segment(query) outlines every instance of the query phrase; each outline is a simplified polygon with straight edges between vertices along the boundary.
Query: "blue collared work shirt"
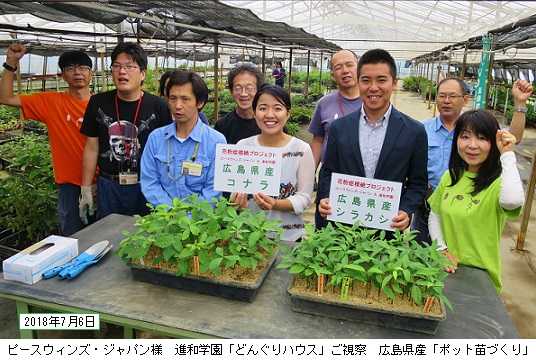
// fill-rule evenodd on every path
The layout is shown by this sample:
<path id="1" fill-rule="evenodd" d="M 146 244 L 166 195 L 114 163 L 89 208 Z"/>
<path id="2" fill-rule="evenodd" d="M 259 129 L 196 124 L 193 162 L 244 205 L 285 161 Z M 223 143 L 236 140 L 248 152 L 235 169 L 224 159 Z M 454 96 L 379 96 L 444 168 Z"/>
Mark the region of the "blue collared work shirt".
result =
<path id="1" fill-rule="evenodd" d="M 435 189 L 438 185 L 442 175 L 448 168 L 451 153 L 454 130 L 450 132 L 444 126 L 439 116 L 423 121 L 428 139 L 428 180 L 430 185 Z"/>
<path id="2" fill-rule="evenodd" d="M 176 122 L 155 130 L 150 134 L 142 156 L 141 167 L 141 185 L 142 191 L 148 201 L 153 205 L 166 204 L 171 205 L 173 198 L 183 199 L 194 193 L 203 199 L 210 200 L 214 197 L 220 197 L 220 192 L 214 191 L 214 176 L 216 144 L 221 143 L 226 143 L 225 137 L 220 133 L 198 119 L 197 123 L 188 137 L 183 141 L 179 140 L 176 134 Z M 202 164 L 202 171 L 200 176 L 182 175 L 182 165 L 184 161 L 191 161 L 193 156 L 196 142 L 200 144 L 195 162 Z"/>

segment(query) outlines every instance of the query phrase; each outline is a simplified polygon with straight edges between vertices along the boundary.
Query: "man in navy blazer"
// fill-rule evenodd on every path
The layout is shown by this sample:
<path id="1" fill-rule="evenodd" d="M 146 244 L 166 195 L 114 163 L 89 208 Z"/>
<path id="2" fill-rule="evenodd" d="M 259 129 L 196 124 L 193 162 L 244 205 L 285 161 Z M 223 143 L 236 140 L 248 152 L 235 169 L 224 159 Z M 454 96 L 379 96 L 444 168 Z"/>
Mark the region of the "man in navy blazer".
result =
<path id="1" fill-rule="evenodd" d="M 387 51 L 380 49 L 368 50 L 360 59 L 357 68 L 360 93 L 364 104 L 360 110 L 338 119 L 332 123 L 323 165 L 319 178 L 319 212 L 325 219 L 332 211 L 329 199 L 331 177 L 333 172 L 351 175 L 399 182 L 403 184 L 398 214 L 393 219 L 391 225 L 394 229 L 404 230 L 409 226 L 412 215 L 425 196 L 427 185 L 427 136 L 423 125 L 395 109 L 389 101 L 396 84 L 396 63 Z"/>

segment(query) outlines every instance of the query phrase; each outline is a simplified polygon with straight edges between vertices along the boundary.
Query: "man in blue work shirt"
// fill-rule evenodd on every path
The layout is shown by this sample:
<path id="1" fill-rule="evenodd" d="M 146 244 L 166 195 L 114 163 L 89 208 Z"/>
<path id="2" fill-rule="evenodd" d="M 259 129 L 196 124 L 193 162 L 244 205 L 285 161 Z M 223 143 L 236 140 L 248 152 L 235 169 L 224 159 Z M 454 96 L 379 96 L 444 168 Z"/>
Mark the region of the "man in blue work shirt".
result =
<path id="1" fill-rule="evenodd" d="M 150 203 L 154 205 L 166 204 L 171 206 L 173 198 L 183 199 L 192 194 L 197 194 L 200 198 L 208 200 L 220 196 L 220 192 L 216 192 L 213 187 L 216 143 L 226 143 L 225 137 L 220 133 L 202 122 L 199 117 L 199 113 L 208 99 L 208 88 L 202 79 L 195 72 L 181 71 L 174 71 L 170 76 L 166 88 L 166 97 L 170 111 L 174 119 L 173 123 L 155 130 L 149 137 L 142 157 L 141 168 L 141 185 L 143 194 Z"/>
<path id="2" fill-rule="evenodd" d="M 468 100 L 465 83 L 459 78 L 447 78 L 439 82 L 436 99 L 439 115 L 424 121 L 424 124 L 428 139 L 428 195 L 430 195 L 437 186 L 444 172 L 448 170 L 449 162 L 451 153 L 453 136 L 456 122 Z M 533 91 L 530 82 L 519 80 L 513 83 L 512 92 L 514 103 L 514 112 L 510 126 L 510 132 L 515 135 L 518 142 L 522 139 L 525 125 L 526 101 Z M 426 200 L 417 209 L 413 218 L 412 229 L 418 231 L 417 240 L 423 244 L 430 244 L 431 242 L 428 231 L 428 220 L 429 210 Z"/>

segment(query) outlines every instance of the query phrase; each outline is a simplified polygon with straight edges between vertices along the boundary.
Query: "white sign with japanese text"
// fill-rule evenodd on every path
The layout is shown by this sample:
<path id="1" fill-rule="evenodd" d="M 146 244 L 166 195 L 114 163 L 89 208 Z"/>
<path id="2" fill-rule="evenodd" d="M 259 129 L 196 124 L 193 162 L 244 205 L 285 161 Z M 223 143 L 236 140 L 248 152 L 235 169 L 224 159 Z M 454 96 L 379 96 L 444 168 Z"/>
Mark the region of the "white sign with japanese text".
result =
<path id="1" fill-rule="evenodd" d="M 280 190 L 282 154 L 278 148 L 262 147 L 242 146 L 226 144 L 217 144 L 216 153 L 214 187 L 215 191 L 230 192 L 238 192 L 251 194 L 258 193 L 262 193 L 272 196 L 279 196 Z"/>
<path id="2" fill-rule="evenodd" d="M 331 178 L 330 193 L 329 197 L 332 210 L 332 214 L 327 217 L 330 220 L 343 223 L 354 224 L 359 221 L 361 225 L 371 228 L 389 230 L 393 230 L 390 226 L 392 219 L 398 212 L 402 187 L 402 183 L 347 175 L 337 173 L 333 173 Z"/>

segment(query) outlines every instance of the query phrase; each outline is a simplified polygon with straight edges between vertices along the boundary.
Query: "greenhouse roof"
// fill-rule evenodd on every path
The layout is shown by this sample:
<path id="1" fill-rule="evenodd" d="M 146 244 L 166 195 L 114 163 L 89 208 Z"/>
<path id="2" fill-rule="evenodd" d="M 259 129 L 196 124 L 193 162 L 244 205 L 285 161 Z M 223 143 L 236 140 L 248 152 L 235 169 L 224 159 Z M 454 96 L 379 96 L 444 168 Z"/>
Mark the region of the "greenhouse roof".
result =
<path id="1" fill-rule="evenodd" d="M 536 2 L 532 1 L 357 1 L 337 0 L 275 1 L 223 0 L 227 4 L 250 9 L 263 19 L 284 21 L 293 26 L 297 26 L 346 48 L 354 50 L 359 54 L 371 48 L 383 48 L 390 51 L 397 58 L 410 59 L 437 49 L 488 33 L 488 31 L 536 13 Z"/>
<path id="2" fill-rule="evenodd" d="M 100 0 L 96 1 L 5 1 L 0 3 L 0 34 L 14 31 L 6 28 L 9 24 L 25 28 L 28 24 L 42 28 L 86 31 L 93 33 L 84 42 L 93 44 L 103 37 L 98 34 L 105 32 L 110 47 L 120 35 L 132 40 L 138 35 L 144 45 L 152 43 L 156 49 L 173 42 L 174 49 L 181 42 L 180 48 L 188 51 L 189 44 L 208 45 L 201 51 L 210 52 L 216 37 L 220 44 L 258 50 L 263 44 L 276 51 L 286 51 L 290 48 L 305 50 L 333 51 L 341 47 L 354 50 L 358 55 L 371 48 L 383 48 L 390 51 L 397 59 L 414 59 L 426 54 L 421 60 L 431 55 L 438 59 L 450 51 L 462 53 L 468 39 L 468 49 L 475 52 L 481 50 L 481 36 L 489 32 L 496 34 L 495 48 L 509 49 L 514 45 L 521 49 L 536 45 L 530 38 L 535 29 L 534 16 L 526 17 L 536 13 L 536 1 L 358 1 L 336 0 L 263 0 L 133 1 Z M 67 34 L 46 38 L 43 32 L 36 32 L 42 51 L 48 46 L 53 50 L 56 43 L 63 42 L 66 47 L 70 42 Z M 72 33 L 73 45 L 85 36 Z M 33 17 L 32 21 L 26 21 L 27 17 Z M 33 28 L 27 28 L 27 35 Z M 457 60 L 455 53 L 451 60 Z"/>
<path id="3" fill-rule="evenodd" d="M 110 1 L 88 2 L 75 2 L 39 1 L 32 2 L 6 1 L 0 3 L 0 15 L 15 14 L 31 14 L 51 22 L 64 23 L 82 22 L 103 24 L 114 31 L 116 35 L 174 41 L 212 43 L 217 39 L 219 43 L 233 43 L 255 45 L 264 45 L 287 48 L 291 47 L 298 48 L 334 51 L 338 49 L 337 45 L 305 31 L 278 21 L 263 21 L 250 10 L 233 7 L 215 0 L 193 1 Z"/>
<path id="4" fill-rule="evenodd" d="M 536 14 L 513 22 L 499 28 L 489 30 L 488 34 L 492 36 L 492 49 L 496 51 L 500 50 L 517 49 L 527 49 L 536 47 Z M 456 50 L 465 49 L 466 45 L 468 49 L 482 49 L 482 36 L 473 37 L 461 42 L 456 43 L 417 57 L 413 59 L 418 62 L 428 60 L 438 60 L 442 55 L 447 53 L 452 50 Z"/>

